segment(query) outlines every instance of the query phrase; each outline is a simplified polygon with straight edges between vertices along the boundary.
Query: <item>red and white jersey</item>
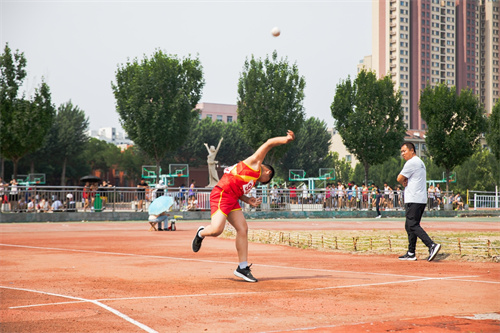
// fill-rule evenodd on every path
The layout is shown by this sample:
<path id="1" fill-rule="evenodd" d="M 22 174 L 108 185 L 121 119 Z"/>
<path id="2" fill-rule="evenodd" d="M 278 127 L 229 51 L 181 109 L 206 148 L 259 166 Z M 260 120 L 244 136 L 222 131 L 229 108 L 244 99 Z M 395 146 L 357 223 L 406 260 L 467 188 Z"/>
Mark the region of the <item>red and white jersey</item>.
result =
<path id="1" fill-rule="evenodd" d="M 257 180 L 261 175 L 261 170 L 256 170 L 250 167 L 242 161 L 232 166 L 225 169 L 223 177 L 218 182 L 217 186 L 223 189 L 226 193 L 230 194 L 236 198 L 238 198 L 244 194 L 248 194 L 255 185 Z"/>

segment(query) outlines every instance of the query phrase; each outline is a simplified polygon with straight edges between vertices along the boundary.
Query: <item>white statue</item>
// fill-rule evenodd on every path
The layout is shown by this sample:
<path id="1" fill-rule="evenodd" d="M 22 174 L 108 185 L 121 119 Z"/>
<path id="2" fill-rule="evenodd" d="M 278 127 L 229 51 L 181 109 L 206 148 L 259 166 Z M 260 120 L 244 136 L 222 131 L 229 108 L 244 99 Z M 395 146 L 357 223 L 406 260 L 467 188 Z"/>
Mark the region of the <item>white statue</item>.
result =
<path id="1" fill-rule="evenodd" d="M 215 158 L 219 150 L 221 143 L 223 140 L 223 138 L 221 138 L 216 149 L 213 145 L 209 147 L 207 143 L 204 143 L 207 149 L 208 153 L 207 160 L 209 175 L 209 183 L 207 187 L 214 187 L 218 184 L 219 179 L 216 168 L 216 164 L 219 162 L 215 160 Z"/>

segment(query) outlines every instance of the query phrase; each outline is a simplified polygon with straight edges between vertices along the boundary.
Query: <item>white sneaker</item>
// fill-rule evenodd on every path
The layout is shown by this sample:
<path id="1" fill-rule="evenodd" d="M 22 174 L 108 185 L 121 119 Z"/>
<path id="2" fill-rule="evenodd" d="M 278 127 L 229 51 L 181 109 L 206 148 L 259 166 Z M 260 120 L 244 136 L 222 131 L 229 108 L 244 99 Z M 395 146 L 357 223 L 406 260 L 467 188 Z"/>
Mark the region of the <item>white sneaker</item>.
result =
<path id="1" fill-rule="evenodd" d="M 381 218 L 381 215 L 379 215 L 375 218 Z"/>

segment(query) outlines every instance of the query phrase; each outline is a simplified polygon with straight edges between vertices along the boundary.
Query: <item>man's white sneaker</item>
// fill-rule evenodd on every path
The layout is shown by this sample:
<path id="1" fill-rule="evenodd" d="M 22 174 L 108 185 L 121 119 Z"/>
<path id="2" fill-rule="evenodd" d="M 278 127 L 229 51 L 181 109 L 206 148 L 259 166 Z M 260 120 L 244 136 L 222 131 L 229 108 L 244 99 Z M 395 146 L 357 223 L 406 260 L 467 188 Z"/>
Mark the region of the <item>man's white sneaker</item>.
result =
<path id="1" fill-rule="evenodd" d="M 415 254 L 411 255 L 407 253 L 404 255 L 399 257 L 399 260 L 404 260 L 413 261 L 417 260 L 416 256 Z"/>

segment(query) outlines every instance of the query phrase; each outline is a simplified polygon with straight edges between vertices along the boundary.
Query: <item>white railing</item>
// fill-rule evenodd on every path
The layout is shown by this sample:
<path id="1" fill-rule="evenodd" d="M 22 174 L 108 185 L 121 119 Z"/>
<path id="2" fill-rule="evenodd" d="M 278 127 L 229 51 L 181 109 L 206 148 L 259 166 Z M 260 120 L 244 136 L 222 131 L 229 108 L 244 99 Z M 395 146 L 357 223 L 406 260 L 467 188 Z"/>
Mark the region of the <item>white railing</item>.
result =
<path id="1" fill-rule="evenodd" d="M 499 207 L 500 197 L 498 191 L 494 192 L 474 192 L 473 200 L 472 204 L 474 208 L 474 210 L 481 209 L 498 209 Z"/>

